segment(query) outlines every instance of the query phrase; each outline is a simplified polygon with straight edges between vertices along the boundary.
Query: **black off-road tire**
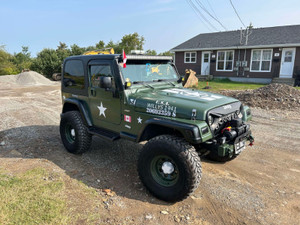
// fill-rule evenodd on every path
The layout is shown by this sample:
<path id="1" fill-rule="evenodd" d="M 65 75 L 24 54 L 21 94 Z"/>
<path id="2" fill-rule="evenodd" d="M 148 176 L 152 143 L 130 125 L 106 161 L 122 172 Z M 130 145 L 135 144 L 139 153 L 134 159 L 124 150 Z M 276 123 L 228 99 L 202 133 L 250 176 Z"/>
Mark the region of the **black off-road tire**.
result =
<path id="1" fill-rule="evenodd" d="M 200 157 L 198 155 L 194 147 L 181 138 L 169 135 L 161 135 L 150 140 L 143 148 L 140 153 L 138 161 L 138 172 L 141 180 L 146 187 L 153 195 L 162 200 L 172 202 L 180 201 L 186 198 L 197 189 L 200 183 L 202 173 Z M 152 168 L 156 168 L 156 161 L 162 160 L 162 163 L 165 157 L 165 162 L 171 161 L 174 165 L 174 172 L 168 176 L 172 177 L 173 180 L 169 181 L 170 180 L 160 182 L 160 177 L 163 173 Z M 162 175 L 162 179 L 170 179 L 163 177 Z"/>
<path id="2" fill-rule="evenodd" d="M 88 151 L 91 145 L 92 140 L 92 136 L 88 131 L 86 126 L 85 126 L 80 114 L 78 111 L 68 111 L 70 112 L 63 113 L 61 117 L 60 128 L 60 133 L 63 144 L 66 149 L 71 153 L 76 154 L 80 154 L 85 152 Z"/>

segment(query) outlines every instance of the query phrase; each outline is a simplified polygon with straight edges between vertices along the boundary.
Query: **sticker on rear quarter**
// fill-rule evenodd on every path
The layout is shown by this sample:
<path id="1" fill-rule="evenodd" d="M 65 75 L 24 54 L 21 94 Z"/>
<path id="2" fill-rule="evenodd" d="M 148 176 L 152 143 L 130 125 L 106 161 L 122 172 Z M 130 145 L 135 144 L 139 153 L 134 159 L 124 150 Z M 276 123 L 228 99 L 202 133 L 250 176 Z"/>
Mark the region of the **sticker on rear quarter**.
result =
<path id="1" fill-rule="evenodd" d="M 131 116 L 127 115 L 124 115 L 124 121 L 131 123 Z"/>

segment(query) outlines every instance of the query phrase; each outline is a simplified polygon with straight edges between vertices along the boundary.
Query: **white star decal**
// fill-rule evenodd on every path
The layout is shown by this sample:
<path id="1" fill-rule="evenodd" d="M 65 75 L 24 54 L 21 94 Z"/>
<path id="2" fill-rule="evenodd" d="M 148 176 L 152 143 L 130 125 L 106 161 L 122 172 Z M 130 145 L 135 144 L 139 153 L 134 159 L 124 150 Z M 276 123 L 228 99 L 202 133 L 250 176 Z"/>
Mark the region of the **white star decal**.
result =
<path id="1" fill-rule="evenodd" d="M 142 119 L 143 118 L 139 117 L 137 119 L 139 124 L 140 123 L 141 124 L 142 123 Z"/>
<path id="2" fill-rule="evenodd" d="M 98 105 L 97 107 L 99 110 L 99 116 L 103 115 L 106 119 L 105 110 L 108 108 L 103 107 L 102 101 L 99 107 Z"/>

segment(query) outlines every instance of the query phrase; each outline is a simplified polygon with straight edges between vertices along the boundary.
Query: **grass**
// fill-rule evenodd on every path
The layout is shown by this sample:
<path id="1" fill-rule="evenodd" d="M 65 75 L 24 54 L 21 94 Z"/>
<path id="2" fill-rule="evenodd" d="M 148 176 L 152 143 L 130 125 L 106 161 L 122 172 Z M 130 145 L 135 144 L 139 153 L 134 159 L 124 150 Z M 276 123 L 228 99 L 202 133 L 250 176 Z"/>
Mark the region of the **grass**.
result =
<path id="1" fill-rule="evenodd" d="M 19 175 L 9 175 L 3 172 L 0 173 L 0 224 L 68 224 L 68 218 L 65 213 L 66 211 L 66 203 L 62 196 L 64 188 L 64 184 L 58 176 L 52 175 L 40 168 L 36 168 Z"/>
<path id="2" fill-rule="evenodd" d="M 239 90 L 252 89 L 256 89 L 265 86 L 265 84 L 249 83 L 247 83 L 235 82 L 228 79 L 215 79 L 213 80 L 208 82 L 208 85 L 212 88 L 210 89 L 205 89 L 203 88 L 207 86 L 207 82 L 205 81 L 200 81 L 199 80 L 197 89 L 202 90 L 212 91 L 231 90 Z"/>
<path id="3" fill-rule="evenodd" d="M 94 188 L 88 186 L 82 182 L 75 179 L 70 179 L 59 173 L 49 172 L 42 168 L 39 167 L 17 175 L 13 175 L 6 171 L 0 170 L 0 224 L 17 224 L 67 224 L 97 224 L 103 214 L 98 210 L 102 208 L 102 199 Z"/>

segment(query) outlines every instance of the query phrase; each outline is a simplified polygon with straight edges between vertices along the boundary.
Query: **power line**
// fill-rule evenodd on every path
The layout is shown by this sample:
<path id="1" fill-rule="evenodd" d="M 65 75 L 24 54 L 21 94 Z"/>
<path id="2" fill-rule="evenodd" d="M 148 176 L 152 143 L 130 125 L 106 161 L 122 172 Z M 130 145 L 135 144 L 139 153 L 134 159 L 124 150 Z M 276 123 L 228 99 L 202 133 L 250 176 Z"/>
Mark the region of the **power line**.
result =
<path id="1" fill-rule="evenodd" d="M 196 0 L 197 3 L 200 7 L 202 9 L 212 18 L 218 23 L 226 30 L 228 29 L 215 17 L 211 14 L 201 2 L 200 0 Z"/>
<path id="2" fill-rule="evenodd" d="M 210 23 L 209 21 L 201 12 L 193 2 L 192 0 L 188 0 L 188 1 L 192 7 L 196 12 L 196 14 L 200 15 L 201 18 L 205 21 L 206 21 L 206 23 L 210 25 L 211 28 L 213 28 L 213 30 L 218 30 L 215 26 Z"/>
<path id="3" fill-rule="evenodd" d="M 205 26 L 211 31 L 213 31 L 210 28 L 211 27 L 215 30 L 218 30 L 215 26 L 210 23 L 207 19 L 196 6 L 192 0 L 186 0 L 187 2 L 190 6 L 195 12 L 198 15 L 196 16 L 200 16 L 199 18 L 201 17 L 202 18 L 201 22 L 202 21 Z M 210 25 L 210 27 L 207 26 L 202 20 L 204 20 L 205 21 Z"/>
<path id="4" fill-rule="evenodd" d="M 233 4 L 232 0 L 229 0 L 231 4 L 231 5 L 233 8 L 236 14 L 240 21 L 243 25 L 246 29 L 247 28 L 241 19 L 234 5 Z"/>
<path id="5" fill-rule="evenodd" d="M 208 29 L 212 32 L 212 29 L 208 26 L 206 26 L 208 25 L 203 22 L 205 21 L 202 21 L 202 19 L 197 12 L 195 8 L 193 8 L 193 7 L 188 0 L 186 0 L 186 1 L 195 13 L 200 20 L 206 27 Z"/>
<path id="6" fill-rule="evenodd" d="M 206 2 L 207 2 L 209 7 L 213 13 L 216 18 L 218 19 L 217 15 L 214 10 L 212 6 L 211 5 L 209 0 L 206 0 Z"/>

